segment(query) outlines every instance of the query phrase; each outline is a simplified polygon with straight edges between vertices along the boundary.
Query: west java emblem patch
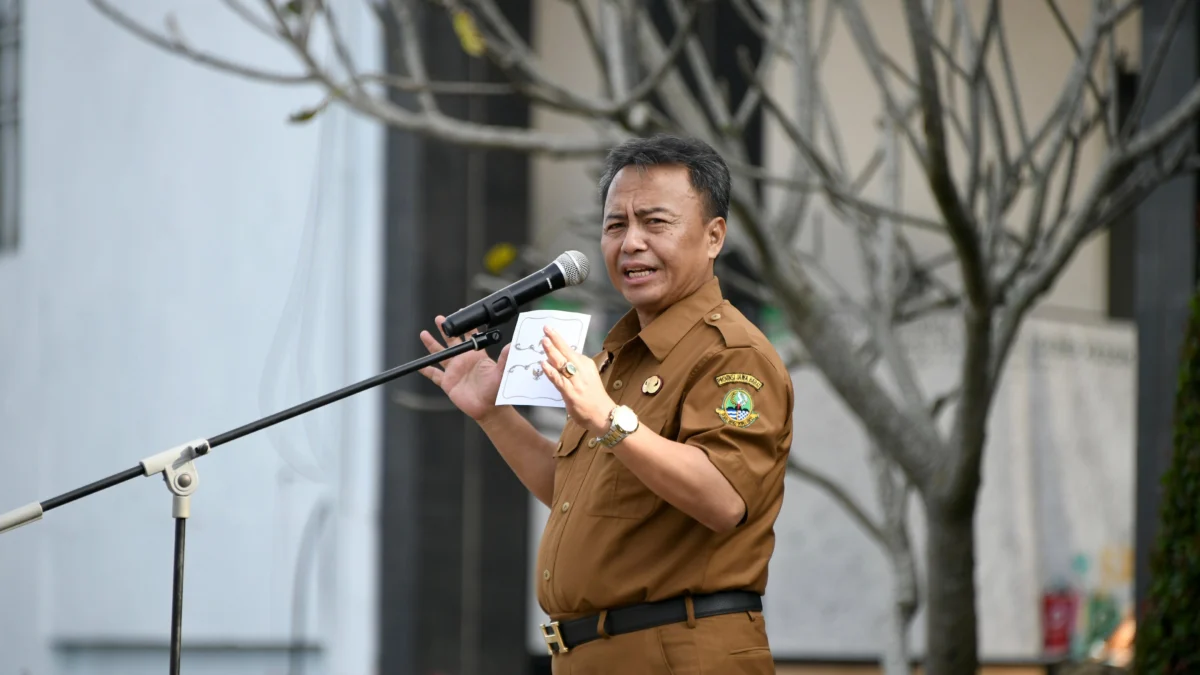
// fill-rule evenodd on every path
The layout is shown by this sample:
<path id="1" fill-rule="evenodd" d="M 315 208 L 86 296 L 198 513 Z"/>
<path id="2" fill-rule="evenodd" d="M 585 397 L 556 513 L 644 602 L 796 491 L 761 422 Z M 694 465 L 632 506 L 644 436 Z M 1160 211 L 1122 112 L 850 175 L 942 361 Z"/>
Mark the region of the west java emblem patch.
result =
<path id="1" fill-rule="evenodd" d="M 751 425 L 759 418 L 759 414 L 755 411 L 752 397 L 746 390 L 738 388 L 727 392 L 720 408 L 716 410 L 717 414 L 726 424 L 741 428 L 745 428 Z"/>

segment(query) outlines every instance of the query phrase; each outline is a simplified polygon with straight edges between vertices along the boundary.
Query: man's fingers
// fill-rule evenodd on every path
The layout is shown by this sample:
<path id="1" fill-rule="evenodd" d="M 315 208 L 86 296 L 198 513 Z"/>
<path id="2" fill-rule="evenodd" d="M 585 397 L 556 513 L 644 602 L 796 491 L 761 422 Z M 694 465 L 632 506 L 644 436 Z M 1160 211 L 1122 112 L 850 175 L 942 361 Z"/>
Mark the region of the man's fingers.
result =
<path id="1" fill-rule="evenodd" d="M 546 326 L 545 333 L 552 344 L 557 348 L 564 358 L 564 362 L 569 359 L 567 358 L 573 351 L 571 347 L 559 333 L 549 326 Z"/>
<path id="2" fill-rule="evenodd" d="M 506 366 L 510 350 L 511 342 L 502 348 L 497 360 L 497 366 L 502 372 Z"/>
<path id="3" fill-rule="evenodd" d="M 561 373 L 548 361 L 542 361 L 541 364 L 544 374 L 559 391 L 565 395 L 563 391 L 563 381 L 564 379 Z"/>
<path id="4" fill-rule="evenodd" d="M 567 362 L 567 357 L 548 339 L 543 341 L 543 345 L 547 361 L 555 368 L 564 366 Z"/>
<path id="5" fill-rule="evenodd" d="M 421 331 L 420 338 L 422 342 L 431 355 L 444 350 L 444 347 L 427 331 Z"/>
<path id="6" fill-rule="evenodd" d="M 442 370 L 433 366 L 429 366 L 421 369 L 419 372 L 430 380 L 436 385 L 440 387 L 441 385 L 444 374 Z"/>

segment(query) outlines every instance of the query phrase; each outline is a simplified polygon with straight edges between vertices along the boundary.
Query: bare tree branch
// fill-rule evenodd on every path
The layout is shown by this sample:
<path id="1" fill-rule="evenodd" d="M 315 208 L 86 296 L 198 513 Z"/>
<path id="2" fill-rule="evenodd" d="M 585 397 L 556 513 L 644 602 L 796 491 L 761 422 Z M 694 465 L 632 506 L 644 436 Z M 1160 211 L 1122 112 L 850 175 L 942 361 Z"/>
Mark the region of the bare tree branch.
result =
<path id="1" fill-rule="evenodd" d="M 843 15 L 883 99 L 886 112 L 900 125 L 909 141 L 910 148 L 921 163 L 927 162 L 928 149 L 922 145 L 908 125 L 907 118 L 898 107 L 882 68 L 885 58 L 871 30 L 858 0 L 842 0 L 841 7 Z"/>
<path id="2" fill-rule="evenodd" d="M 924 420 L 905 415 L 866 370 L 856 366 L 856 355 L 849 347 L 851 342 L 833 318 L 836 313 L 826 298 L 815 289 L 807 271 L 792 258 L 781 256 L 772 235 L 755 222 L 747 220 L 744 224 L 760 258 L 764 280 L 774 289 L 788 316 L 790 325 L 819 365 L 825 378 L 851 409 L 873 411 L 863 422 L 872 437 L 890 440 L 889 450 L 913 483 L 927 489 L 937 468 L 945 458 L 946 451 L 934 428 Z"/>
<path id="3" fill-rule="evenodd" d="M 951 173 L 942 123 L 943 111 L 932 53 L 931 43 L 935 40 L 920 0 L 905 0 L 905 14 L 921 87 L 920 92 L 928 151 L 925 168 L 930 189 L 946 221 L 947 230 L 956 250 L 967 302 L 964 312 L 965 329 L 965 349 L 960 370 L 964 395 L 954 427 L 952 445 L 964 449 L 945 470 L 949 480 L 943 481 L 937 497 L 946 509 L 969 502 L 979 483 L 979 469 L 991 392 L 987 371 L 991 337 L 991 293 L 978 231 L 963 204 Z"/>
<path id="4" fill-rule="evenodd" d="M 864 508 L 840 485 L 833 480 L 794 457 L 794 455 L 789 455 L 787 468 L 788 472 L 804 479 L 820 489 L 846 511 L 851 517 L 873 541 L 880 545 L 886 547 L 887 541 L 879 525 L 869 516 Z"/>
<path id="5" fill-rule="evenodd" d="M 785 45 L 789 43 L 788 36 L 795 30 L 792 19 L 793 9 L 793 0 L 786 0 L 781 3 L 783 10 L 782 17 L 775 24 L 769 35 L 764 32 L 763 54 L 757 66 L 757 78 L 765 81 L 781 55 L 788 51 Z M 760 91 L 751 87 L 744 95 L 733 116 L 732 127 L 734 132 L 741 132 L 749 121 L 751 115 L 759 109 Z M 793 60 L 799 65 L 800 60 L 791 54 Z M 795 0 L 800 3 L 806 3 L 808 0 Z"/>
<path id="6" fill-rule="evenodd" d="M 251 26 L 259 32 L 269 38 L 273 39 L 277 37 L 274 27 L 262 17 L 256 14 L 248 8 L 239 0 L 222 0 L 222 2 Z"/>
<path id="7" fill-rule="evenodd" d="M 751 79 L 750 86 L 760 90 L 764 107 L 774 116 L 801 154 L 809 163 L 819 178 L 816 184 L 829 199 L 834 207 L 852 219 L 864 216 L 870 218 L 884 216 L 893 217 L 906 223 L 935 231 L 944 232 L 944 227 L 927 219 L 896 212 L 889 208 L 875 204 L 854 195 L 843 185 L 841 180 L 825 162 L 813 145 L 794 124 L 773 96 L 767 93 L 764 84 L 754 79 L 747 64 L 743 62 L 743 69 Z M 791 179 L 776 179 L 783 181 Z"/>
<path id="8" fill-rule="evenodd" d="M 797 56 L 795 67 L 794 96 L 797 129 L 805 138 L 815 142 L 816 138 L 817 114 L 821 93 L 817 85 L 816 57 L 812 46 L 811 23 L 811 4 L 809 0 L 785 0 L 783 6 L 787 8 L 780 23 L 781 28 L 790 25 Z M 780 239 L 785 243 L 794 242 L 811 203 L 810 193 L 791 189 L 781 201 L 779 211 L 768 227 L 780 233 Z M 810 161 L 799 147 L 793 149 L 791 174 L 797 181 L 807 181 L 810 174 Z M 751 87 L 747 95 L 754 94 L 761 101 L 763 88 Z M 763 73 L 759 72 L 755 75 L 756 81 L 762 81 Z"/>
<path id="9" fill-rule="evenodd" d="M 608 69 L 607 60 L 598 30 L 595 26 L 582 0 L 568 0 L 572 6 L 579 24 L 583 31 L 593 55 L 594 62 L 602 76 L 606 92 L 610 97 L 614 95 L 611 81 L 608 78 Z"/>
<path id="10" fill-rule="evenodd" d="M 972 221 L 964 207 L 951 173 L 942 123 L 943 112 L 931 47 L 936 40 L 919 0 L 905 0 L 904 4 L 920 85 L 920 95 L 927 141 L 927 155 L 924 162 L 931 191 L 946 221 L 946 228 L 959 254 L 963 281 L 968 299 L 977 312 L 989 305 L 989 292 L 977 233 L 972 226 Z"/>
<path id="11" fill-rule="evenodd" d="M 1155 86 L 1167 53 L 1182 20 L 1183 11 L 1192 3 L 1188 0 L 1175 0 L 1170 9 L 1161 36 L 1156 44 L 1149 63 L 1145 67 L 1138 90 L 1132 103 L 1124 126 L 1120 131 L 1119 137 L 1122 141 L 1130 136 L 1140 123 L 1144 108 Z"/>
<path id="12" fill-rule="evenodd" d="M 1073 49 L 1077 58 L 1082 60 L 1085 56 L 1078 41 L 1071 30 L 1058 5 L 1056 0 L 1045 0 L 1051 11 L 1058 25 Z M 1109 105 L 1108 97 L 1103 95 L 1093 76 L 1089 66 L 1086 76 L 1086 85 L 1096 100 L 1098 106 L 1103 107 Z M 1106 128 L 1106 140 L 1112 142 L 1116 137 L 1116 128 Z"/>
<path id="13" fill-rule="evenodd" d="M 212 54 L 194 49 L 179 39 L 170 38 L 152 30 L 123 12 L 113 7 L 105 0 L 88 0 L 98 11 L 137 37 L 151 44 L 189 59 L 199 64 L 245 78 L 269 83 L 290 85 L 315 83 L 318 79 L 311 74 L 286 74 L 264 70 L 251 66 L 237 63 Z"/>
<path id="14" fill-rule="evenodd" d="M 439 115 L 439 107 L 429 88 L 429 80 L 418 34 L 408 0 L 389 0 L 393 14 L 399 26 L 401 46 L 405 68 L 419 88 L 417 92 L 417 99 L 420 106 L 426 114 Z"/>
<path id="15" fill-rule="evenodd" d="M 1077 59 L 1053 108 L 1013 164 L 1013 171 L 1019 171 L 1027 162 L 1035 173 L 1035 184 L 1040 183 L 1045 177 L 1037 173 L 1038 169 L 1034 165 L 1034 158 L 1053 129 L 1060 129 L 1070 121 L 1071 114 L 1082 102 L 1082 90 L 1093 67 L 1100 36 L 1113 29 L 1127 14 L 1140 5 L 1140 0 L 1127 0 L 1124 4 L 1105 12 L 1096 10 L 1092 13 L 1084 43 L 1080 50 L 1081 56 Z M 1047 166 L 1053 166 L 1057 156 L 1054 152 L 1047 161 Z"/>
<path id="16" fill-rule="evenodd" d="M 1011 104 L 1011 110 L 1018 132 L 1022 148 L 1030 147 L 1031 143 L 1021 101 L 1020 90 L 1017 85 L 1011 57 L 1009 50 L 1005 23 L 1001 15 L 1001 3 L 996 3 L 997 19 L 997 40 L 1001 58 L 1001 62 L 1005 77 L 1006 86 Z M 1019 172 L 1020 166 L 1011 165 L 1009 170 Z"/>
<path id="17" fill-rule="evenodd" d="M 511 85 L 503 83 L 474 82 L 466 81 L 459 82 L 451 81 L 433 81 L 420 84 L 412 78 L 403 76 L 366 73 L 359 76 L 360 80 L 365 83 L 378 83 L 398 91 L 413 93 L 427 91 L 435 95 L 444 96 L 497 96 L 512 95 L 519 92 Z"/>
<path id="18" fill-rule="evenodd" d="M 600 20 L 603 27 L 601 34 L 602 46 L 613 96 L 621 100 L 628 95 L 633 77 L 630 61 L 627 57 L 627 47 L 624 43 L 625 36 L 629 33 L 626 12 L 617 6 L 617 0 L 600 0 Z"/>
<path id="19" fill-rule="evenodd" d="M 1032 271 L 1015 285 L 1009 301 L 1001 312 L 996 344 L 989 367 L 990 378 L 997 379 L 1023 317 L 1037 297 L 1046 292 L 1086 237 L 1110 221 L 1113 215 L 1099 211 L 1101 200 L 1113 191 L 1112 177 L 1126 167 L 1144 160 L 1175 140 L 1200 113 L 1200 85 L 1196 85 L 1186 94 L 1175 108 L 1151 127 L 1141 132 L 1127 143 L 1123 151 L 1109 156 L 1093 178 L 1086 195 L 1064 224 L 1062 236 L 1046 248 L 1036 261 Z M 1157 162 L 1127 178 L 1126 183 L 1135 186 L 1135 195 L 1141 193 L 1187 166 L 1186 161 L 1194 150 L 1187 144 L 1181 144 L 1166 162 Z M 1113 202 L 1128 209 L 1128 200 Z"/>
<path id="20" fill-rule="evenodd" d="M 902 476 L 896 476 L 891 463 L 877 445 L 871 444 L 869 459 L 875 474 L 876 487 L 884 513 L 884 523 L 880 530 L 883 537 L 882 545 L 892 567 L 893 605 L 890 612 L 891 626 L 885 639 L 884 670 L 889 675 L 904 675 L 910 672 L 910 661 L 907 646 L 908 630 L 919 606 L 918 588 L 915 563 L 907 528 L 907 507 L 909 496 L 908 484 Z"/>

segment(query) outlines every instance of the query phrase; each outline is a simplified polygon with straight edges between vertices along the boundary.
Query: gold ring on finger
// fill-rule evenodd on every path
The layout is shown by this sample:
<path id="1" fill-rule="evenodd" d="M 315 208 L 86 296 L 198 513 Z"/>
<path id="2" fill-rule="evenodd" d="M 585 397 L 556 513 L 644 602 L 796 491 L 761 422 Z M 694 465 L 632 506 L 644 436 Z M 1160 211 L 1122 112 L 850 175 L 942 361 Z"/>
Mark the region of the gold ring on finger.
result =
<path id="1" fill-rule="evenodd" d="M 576 366 L 572 362 L 567 362 L 560 370 L 564 377 L 568 378 L 572 377 L 578 372 Z"/>

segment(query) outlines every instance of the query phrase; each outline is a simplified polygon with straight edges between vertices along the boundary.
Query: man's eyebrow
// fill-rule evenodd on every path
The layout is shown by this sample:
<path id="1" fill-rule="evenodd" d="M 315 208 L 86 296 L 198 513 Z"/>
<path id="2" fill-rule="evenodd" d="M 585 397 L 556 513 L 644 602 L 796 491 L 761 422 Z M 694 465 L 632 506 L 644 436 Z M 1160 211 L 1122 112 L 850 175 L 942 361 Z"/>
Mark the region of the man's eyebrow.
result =
<path id="1" fill-rule="evenodd" d="M 635 215 L 642 217 L 657 213 L 661 213 L 673 216 L 676 215 L 674 211 L 664 206 L 652 206 L 645 207 L 635 210 Z M 620 218 L 624 216 L 624 211 L 614 211 L 608 213 L 605 218 L 608 219 Z"/>

